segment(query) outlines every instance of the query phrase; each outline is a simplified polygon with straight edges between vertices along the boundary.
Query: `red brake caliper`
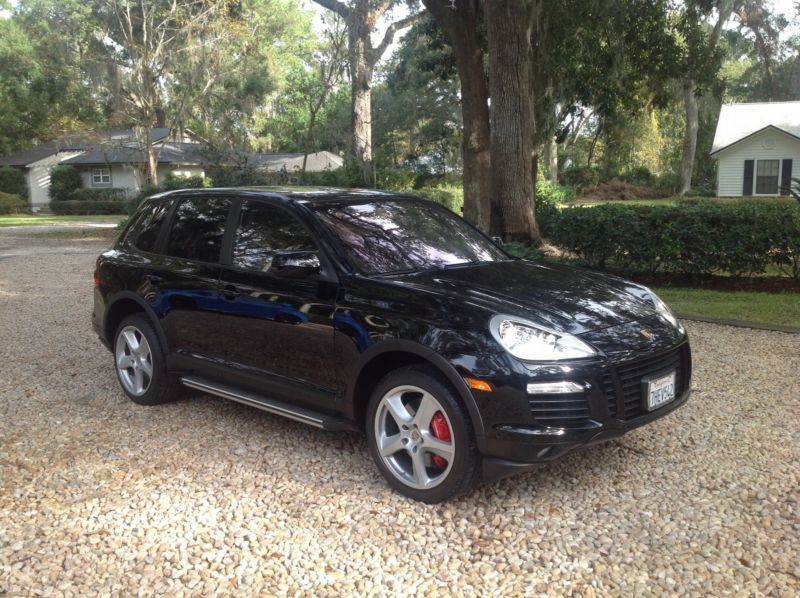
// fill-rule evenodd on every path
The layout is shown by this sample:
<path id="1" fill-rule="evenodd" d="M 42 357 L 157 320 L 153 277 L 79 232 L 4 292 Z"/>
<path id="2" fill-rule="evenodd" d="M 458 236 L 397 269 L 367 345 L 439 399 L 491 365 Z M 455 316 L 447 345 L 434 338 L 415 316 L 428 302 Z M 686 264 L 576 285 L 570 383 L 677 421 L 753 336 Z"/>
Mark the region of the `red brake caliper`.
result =
<path id="1" fill-rule="evenodd" d="M 431 429 L 434 436 L 438 439 L 447 442 L 451 442 L 451 433 L 447 422 L 441 411 L 437 411 L 434 415 L 431 421 Z M 435 454 L 431 456 L 433 464 L 438 468 L 443 469 L 447 466 L 447 461 L 442 457 Z"/>

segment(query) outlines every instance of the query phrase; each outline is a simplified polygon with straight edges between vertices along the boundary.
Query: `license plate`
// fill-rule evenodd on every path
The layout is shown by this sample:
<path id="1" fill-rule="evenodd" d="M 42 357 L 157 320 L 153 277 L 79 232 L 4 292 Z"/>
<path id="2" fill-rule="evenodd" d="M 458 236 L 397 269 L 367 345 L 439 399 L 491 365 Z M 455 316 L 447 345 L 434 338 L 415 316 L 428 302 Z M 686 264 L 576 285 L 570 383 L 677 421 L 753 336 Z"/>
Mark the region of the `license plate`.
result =
<path id="1" fill-rule="evenodd" d="M 675 392 L 676 372 L 674 371 L 656 378 L 645 381 L 645 395 L 646 407 L 648 411 L 654 410 L 674 400 L 675 398 Z"/>

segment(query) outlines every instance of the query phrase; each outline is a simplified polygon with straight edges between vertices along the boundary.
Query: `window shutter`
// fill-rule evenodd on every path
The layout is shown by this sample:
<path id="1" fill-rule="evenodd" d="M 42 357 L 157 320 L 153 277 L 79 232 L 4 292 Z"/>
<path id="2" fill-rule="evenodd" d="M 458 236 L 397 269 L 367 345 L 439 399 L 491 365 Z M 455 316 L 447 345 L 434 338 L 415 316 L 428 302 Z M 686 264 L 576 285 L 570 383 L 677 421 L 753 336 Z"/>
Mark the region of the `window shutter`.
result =
<path id="1" fill-rule="evenodd" d="M 792 159 L 784 159 L 782 163 L 780 193 L 782 195 L 789 195 L 790 191 L 792 172 L 792 167 L 793 163 Z"/>
<path id="2" fill-rule="evenodd" d="M 744 196 L 751 196 L 753 192 L 754 160 L 745 160 L 744 163 L 743 191 L 742 194 Z"/>

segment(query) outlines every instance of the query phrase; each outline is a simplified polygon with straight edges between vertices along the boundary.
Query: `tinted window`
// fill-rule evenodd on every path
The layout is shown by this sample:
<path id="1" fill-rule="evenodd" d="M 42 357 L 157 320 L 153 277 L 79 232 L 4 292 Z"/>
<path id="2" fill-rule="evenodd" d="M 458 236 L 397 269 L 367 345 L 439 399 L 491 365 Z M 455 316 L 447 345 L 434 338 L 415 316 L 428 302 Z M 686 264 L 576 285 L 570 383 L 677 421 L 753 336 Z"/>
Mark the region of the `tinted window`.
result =
<path id="1" fill-rule="evenodd" d="M 240 220 L 236 233 L 233 252 L 233 266 L 265 272 L 269 270 L 274 255 L 279 252 L 292 251 L 314 251 L 316 247 L 311 237 L 304 227 L 292 216 L 281 208 L 263 202 L 253 201 L 245 201 L 242 205 Z"/>
<path id="2" fill-rule="evenodd" d="M 134 246 L 143 251 L 152 252 L 155 250 L 155 245 L 162 225 L 171 206 L 171 202 L 165 201 L 161 201 L 147 209 L 139 219 L 134 229 L 134 233 L 133 240 Z"/>
<path id="3" fill-rule="evenodd" d="M 360 270 L 368 274 L 423 270 L 462 264 L 503 260 L 508 258 L 498 247 L 450 211 L 433 203 L 413 200 L 376 200 L 362 203 L 325 205 L 321 203 L 314 207 L 321 219 L 332 228 L 354 265 Z"/>
<path id="4" fill-rule="evenodd" d="M 194 198 L 184 200 L 178 205 L 168 239 L 166 253 L 171 256 L 206 262 L 217 262 L 219 258 L 225 226 L 231 202 L 227 199 L 217 198 Z"/>

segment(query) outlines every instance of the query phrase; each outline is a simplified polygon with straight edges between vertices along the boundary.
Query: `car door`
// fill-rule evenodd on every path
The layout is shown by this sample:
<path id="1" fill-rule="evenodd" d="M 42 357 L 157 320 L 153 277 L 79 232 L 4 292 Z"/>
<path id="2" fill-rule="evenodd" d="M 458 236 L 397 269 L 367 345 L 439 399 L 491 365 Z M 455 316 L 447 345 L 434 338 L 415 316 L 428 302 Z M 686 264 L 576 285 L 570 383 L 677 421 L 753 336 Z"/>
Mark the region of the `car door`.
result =
<path id="1" fill-rule="evenodd" d="M 267 200 L 243 199 L 240 204 L 230 248 L 224 259 L 220 284 L 222 290 L 220 320 L 229 365 L 239 378 L 238 383 L 276 399 L 306 403 L 320 409 L 333 409 L 335 400 L 334 335 L 333 321 L 337 283 L 330 266 L 323 265 L 318 271 L 297 275 L 296 269 L 290 277 L 278 270 L 276 263 L 282 255 L 302 255 L 291 252 L 319 252 L 318 246 L 305 226 L 285 208 Z"/>
<path id="2" fill-rule="evenodd" d="M 178 367 L 193 367 L 185 359 L 224 362 L 224 353 L 219 334 L 219 293 L 220 257 L 223 238 L 232 203 L 229 198 L 208 196 L 191 196 L 178 199 L 174 208 L 165 238 L 160 241 L 161 251 L 152 257 L 147 277 L 148 301 L 160 319 L 170 353 L 183 360 Z"/>

